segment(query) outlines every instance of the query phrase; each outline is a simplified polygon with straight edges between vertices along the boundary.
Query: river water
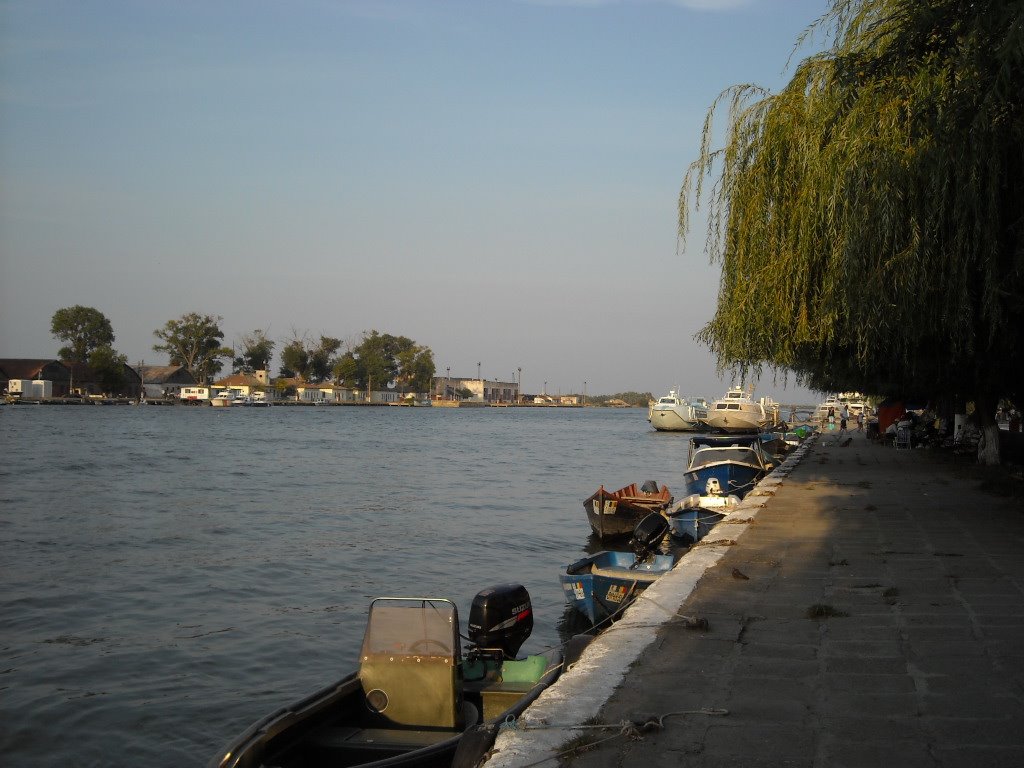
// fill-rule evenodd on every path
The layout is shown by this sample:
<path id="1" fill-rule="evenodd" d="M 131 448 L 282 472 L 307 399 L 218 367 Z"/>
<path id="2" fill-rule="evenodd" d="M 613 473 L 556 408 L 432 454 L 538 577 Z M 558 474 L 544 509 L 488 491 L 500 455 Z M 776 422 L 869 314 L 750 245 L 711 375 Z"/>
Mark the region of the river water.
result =
<path id="1" fill-rule="evenodd" d="M 595 546 L 580 502 L 602 483 L 609 489 L 654 478 L 680 493 L 687 441 L 684 435 L 653 432 L 640 409 L 243 408 L 20 406 L 0 408 L 0 584 L 0 750 L 5 765 L 204 765 L 226 741 L 261 716 L 353 670 L 370 599 L 384 595 L 445 596 L 457 602 L 464 625 L 474 593 L 493 583 L 525 583 L 534 600 L 536 624 L 529 650 L 556 644 L 570 630 L 557 573 Z"/>

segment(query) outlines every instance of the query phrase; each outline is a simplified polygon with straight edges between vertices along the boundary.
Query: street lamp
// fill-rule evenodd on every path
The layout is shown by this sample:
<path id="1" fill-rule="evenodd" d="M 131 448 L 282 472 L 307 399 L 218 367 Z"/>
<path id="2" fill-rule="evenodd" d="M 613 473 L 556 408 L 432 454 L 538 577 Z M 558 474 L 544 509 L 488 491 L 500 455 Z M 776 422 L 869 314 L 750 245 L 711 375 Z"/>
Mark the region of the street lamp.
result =
<path id="1" fill-rule="evenodd" d="M 446 369 L 446 376 L 444 394 L 443 399 L 448 401 L 449 397 L 450 375 L 450 365 Z"/>
<path id="2" fill-rule="evenodd" d="M 518 366 L 517 371 L 518 375 L 517 382 L 517 402 L 521 402 L 521 374 L 522 368 Z"/>
<path id="3" fill-rule="evenodd" d="M 586 403 L 586 396 L 587 382 L 585 379 L 583 387 L 583 403 L 582 403 L 585 407 Z"/>

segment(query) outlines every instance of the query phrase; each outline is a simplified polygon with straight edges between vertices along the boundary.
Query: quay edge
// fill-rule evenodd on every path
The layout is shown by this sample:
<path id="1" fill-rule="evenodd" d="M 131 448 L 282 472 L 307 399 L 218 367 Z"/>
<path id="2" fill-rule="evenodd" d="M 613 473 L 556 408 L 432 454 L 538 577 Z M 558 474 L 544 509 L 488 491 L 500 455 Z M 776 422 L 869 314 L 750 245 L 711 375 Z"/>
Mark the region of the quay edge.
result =
<path id="1" fill-rule="evenodd" d="M 806 454 L 819 436 L 815 435 L 805 440 L 782 464 L 760 482 L 732 513 L 725 517 L 705 539 L 685 554 L 671 571 L 651 585 L 617 622 L 598 636 L 587 648 L 582 657 L 534 702 L 512 727 L 502 729 L 496 740 L 491 757 L 483 764 L 485 768 L 528 768 L 544 761 L 554 761 L 566 744 L 586 732 L 577 727 L 594 720 L 615 690 L 628 676 L 630 668 L 653 641 L 662 627 L 674 620 L 684 620 L 679 611 L 706 571 L 718 563 L 734 542 L 744 534 L 766 501 Z"/>

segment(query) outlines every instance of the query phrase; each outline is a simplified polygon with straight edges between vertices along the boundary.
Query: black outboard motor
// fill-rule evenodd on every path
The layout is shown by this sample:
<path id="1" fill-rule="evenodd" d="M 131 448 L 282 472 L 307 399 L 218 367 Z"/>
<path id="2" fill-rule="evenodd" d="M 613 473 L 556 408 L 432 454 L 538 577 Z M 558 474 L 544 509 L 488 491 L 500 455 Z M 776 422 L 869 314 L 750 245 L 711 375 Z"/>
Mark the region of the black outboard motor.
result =
<path id="1" fill-rule="evenodd" d="M 631 541 L 631 548 L 636 556 L 637 565 L 650 557 L 669 532 L 669 524 L 665 517 L 659 513 L 655 512 L 644 517 L 636 526 Z"/>
<path id="2" fill-rule="evenodd" d="M 530 635 L 533 627 L 532 601 L 526 588 L 519 584 L 501 584 L 484 589 L 474 597 L 470 611 L 468 626 L 469 640 L 481 651 L 494 651 L 506 659 L 515 659 L 521 646 Z"/>
<path id="3" fill-rule="evenodd" d="M 657 482 L 653 480 L 647 480 L 642 484 L 641 488 L 641 492 L 649 494 L 655 494 L 659 493 L 659 487 Z"/>

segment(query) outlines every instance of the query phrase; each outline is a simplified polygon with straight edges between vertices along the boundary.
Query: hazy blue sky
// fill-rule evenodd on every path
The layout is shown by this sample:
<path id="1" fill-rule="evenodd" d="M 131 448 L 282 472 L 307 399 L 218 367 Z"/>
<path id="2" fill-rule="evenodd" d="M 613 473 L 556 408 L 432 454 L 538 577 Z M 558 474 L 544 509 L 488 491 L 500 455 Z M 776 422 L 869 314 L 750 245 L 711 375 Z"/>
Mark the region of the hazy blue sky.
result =
<path id="1" fill-rule="evenodd" d="M 678 249 L 676 204 L 685 168 L 695 156 L 706 110 L 722 89 L 743 81 L 778 88 L 798 35 L 826 9 L 826 0 L 549 0 L 429 0 L 149 1 L 27 0 L 0 3 L 0 357 L 50 357 L 59 350 L 48 326 L 55 309 L 76 304 L 97 307 L 113 321 L 117 348 L 133 362 L 166 363 L 152 349 L 154 329 L 190 310 L 222 316 L 227 344 L 260 327 L 281 345 L 295 334 L 353 339 L 369 328 L 410 337 L 433 348 L 438 370 L 471 376 L 511 379 L 520 366 L 525 391 L 572 392 L 665 391 L 674 386 L 713 398 L 731 382 L 716 375 L 713 358 L 691 338 L 714 312 L 719 270 L 703 254 L 703 229 L 691 235 L 685 255 Z M 768 382 L 758 388 L 786 400 L 803 393 Z"/>

